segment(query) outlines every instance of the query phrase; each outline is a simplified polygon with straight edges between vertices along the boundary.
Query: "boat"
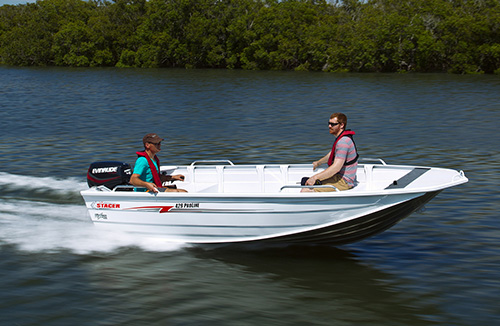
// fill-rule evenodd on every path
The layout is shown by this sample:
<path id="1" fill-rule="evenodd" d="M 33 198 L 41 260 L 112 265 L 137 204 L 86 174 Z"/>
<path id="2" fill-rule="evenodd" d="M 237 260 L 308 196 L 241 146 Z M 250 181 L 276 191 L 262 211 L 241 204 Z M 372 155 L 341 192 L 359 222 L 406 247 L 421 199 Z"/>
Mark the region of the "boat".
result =
<path id="1" fill-rule="evenodd" d="M 160 171 L 169 175 L 180 174 L 186 176 L 183 182 L 175 181 L 174 185 L 189 192 L 164 192 L 152 193 L 126 184 L 126 177 L 130 175 L 130 166 L 124 163 L 112 162 L 100 162 L 90 166 L 88 174 L 89 189 L 81 191 L 92 221 L 96 227 L 129 232 L 144 236 L 191 244 L 325 244 L 337 246 L 357 242 L 385 231 L 424 205 L 444 189 L 462 184 L 468 181 L 463 171 L 444 168 L 400 165 L 390 165 L 380 159 L 374 160 L 360 160 L 357 171 L 357 185 L 350 190 L 340 191 L 331 186 L 301 186 L 301 179 L 317 173 L 322 169 L 313 170 L 312 164 L 235 164 L 230 161 L 198 161 L 182 166 L 161 166 Z M 301 192 L 302 187 L 332 187 L 331 192 Z"/>

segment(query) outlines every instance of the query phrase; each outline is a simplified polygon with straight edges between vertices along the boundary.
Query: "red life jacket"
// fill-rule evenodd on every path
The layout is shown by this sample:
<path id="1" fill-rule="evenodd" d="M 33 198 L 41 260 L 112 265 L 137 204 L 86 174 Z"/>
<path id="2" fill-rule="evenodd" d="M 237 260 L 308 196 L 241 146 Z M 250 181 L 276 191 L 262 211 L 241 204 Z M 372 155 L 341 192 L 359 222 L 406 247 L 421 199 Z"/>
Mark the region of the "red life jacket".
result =
<path id="1" fill-rule="evenodd" d="M 358 161 L 359 155 L 357 150 L 356 145 L 353 139 L 353 135 L 356 133 L 350 130 L 344 130 L 337 138 L 334 143 L 332 147 L 332 149 L 328 162 L 328 166 L 331 166 L 333 163 L 335 155 L 335 151 L 337 142 L 343 137 L 346 136 L 350 138 L 353 142 L 356 152 L 356 156 L 353 160 L 345 162 L 344 165 L 345 166 L 351 165 Z"/>
<path id="2" fill-rule="evenodd" d="M 159 173 L 160 162 L 157 156 L 155 154 L 154 158 L 157 164 L 158 168 L 158 170 L 155 166 L 149 155 L 144 151 L 141 152 L 136 152 L 136 154 L 140 157 L 144 157 L 147 159 L 153 178 L 154 182 L 158 187 L 162 187 L 162 184 Z"/>

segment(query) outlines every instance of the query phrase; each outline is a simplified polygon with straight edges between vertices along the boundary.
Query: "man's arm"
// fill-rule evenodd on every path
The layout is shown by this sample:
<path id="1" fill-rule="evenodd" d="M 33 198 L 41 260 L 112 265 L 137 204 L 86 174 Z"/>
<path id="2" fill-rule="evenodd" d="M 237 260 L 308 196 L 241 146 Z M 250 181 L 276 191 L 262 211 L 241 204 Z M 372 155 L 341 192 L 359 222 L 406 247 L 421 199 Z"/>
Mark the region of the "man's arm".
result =
<path id="1" fill-rule="evenodd" d="M 129 182 L 133 185 L 137 187 L 144 187 L 153 192 L 158 192 L 156 185 L 153 183 L 146 182 L 140 179 L 140 175 L 138 174 L 132 174 L 132 175 Z"/>
<path id="2" fill-rule="evenodd" d="M 345 160 L 346 159 L 335 157 L 333 164 L 323 171 L 319 173 L 318 173 L 307 180 L 306 185 L 314 185 L 317 179 L 318 180 L 324 180 L 334 176 L 334 175 L 340 171 L 344 164 Z"/>
<path id="3" fill-rule="evenodd" d="M 184 175 L 179 174 L 177 175 L 162 175 L 164 174 L 160 175 L 160 178 L 162 182 L 172 181 L 176 181 L 176 180 L 180 181 L 184 181 L 185 178 Z"/>
<path id="4" fill-rule="evenodd" d="M 316 161 L 313 162 L 313 169 L 316 169 L 323 164 L 327 163 L 331 154 L 331 151 L 330 151 L 323 157 L 320 160 Z"/>

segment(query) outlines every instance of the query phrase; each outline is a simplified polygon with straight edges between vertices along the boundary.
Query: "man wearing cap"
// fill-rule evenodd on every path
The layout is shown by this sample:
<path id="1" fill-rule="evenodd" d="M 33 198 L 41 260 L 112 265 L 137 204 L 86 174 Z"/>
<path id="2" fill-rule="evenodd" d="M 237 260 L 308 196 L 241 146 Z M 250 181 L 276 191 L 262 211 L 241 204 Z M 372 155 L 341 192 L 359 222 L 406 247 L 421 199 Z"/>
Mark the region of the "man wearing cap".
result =
<path id="1" fill-rule="evenodd" d="M 143 141 L 144 147 L 144 151 L 135 153 L 138 155 L 130 181 L 131 184 L 137 187 L 145 187 L 148 191 L 155 192 L 161 191 L 174 192 L 187 192 L 182 189 L 162 188 L 162 183 L 166 181 L 184 180 L 184 175 L 175 175 L 171 176 L 167 175 L 161 175 L 159 170 L 160 166 L 159 158 L 155 155 L 161 151 L 161 142 L 163 139 L 153 132 L 144 136 Z"/>

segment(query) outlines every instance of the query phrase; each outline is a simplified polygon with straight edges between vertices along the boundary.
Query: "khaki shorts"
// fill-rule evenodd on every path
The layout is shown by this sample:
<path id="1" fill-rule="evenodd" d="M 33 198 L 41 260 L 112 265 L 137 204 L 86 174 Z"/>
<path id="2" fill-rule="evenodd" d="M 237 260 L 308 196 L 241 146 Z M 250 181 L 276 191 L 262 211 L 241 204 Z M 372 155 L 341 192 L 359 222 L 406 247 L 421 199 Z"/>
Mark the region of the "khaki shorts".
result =
<path id="1" fill-rule="evenodd" d="M 339 191 L 347 190 L 351 188 L 347 183 L 339 174 L 335 174 L 333 177 L 326 179 L 322 181 L 322 185 L 332 185 L 336 187 Z M 315 193 L 316 192 L 326 192 L 337 191 L 333 188 L 327 187 L 324 188 L 314 188 Z"/>

